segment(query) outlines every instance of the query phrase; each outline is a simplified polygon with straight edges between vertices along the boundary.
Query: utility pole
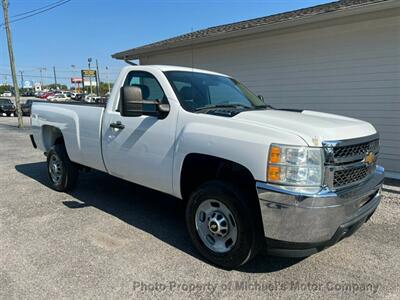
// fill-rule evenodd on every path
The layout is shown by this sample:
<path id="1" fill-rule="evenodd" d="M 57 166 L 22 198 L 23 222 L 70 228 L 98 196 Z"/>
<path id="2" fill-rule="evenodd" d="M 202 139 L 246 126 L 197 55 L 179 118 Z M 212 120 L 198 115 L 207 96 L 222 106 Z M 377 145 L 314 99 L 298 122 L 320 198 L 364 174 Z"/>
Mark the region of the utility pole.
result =
<path id="1" fill-rule="evenodd" d="M 23 71 L 18 71 L 20 72 L 21 80 L 21 87 L 25 86 L 24 85 L 24 82 Z"/>
<path id="2" fill-rule="evenodd" d="M 8 8 L 9 6 L 8 0 L 3 0 L 2 4 L 3 4 L 4 21 L 6 29 L 7 38 L 9 54 L 10 63 L 13 82 L 15 93 L 15 99 L 17 111 L 18 119 L 18 125 L 19 129 L 24 127 L 21 108 L 20 98 L 16 72 L 14 54 L 13 50 L 12 41 L 12 37 L 9 22 Z"/>
<path id="3" fill-rule="evenodd" d="M 58 89 L 57 86 L 57 82 L 56 71 L 55 66 L 53 66 L 53 70 L 54 78 L 55 88 Z"/>
<path id="4" fill-rule="evenodd" d="M 108 66 L 106 66 L 106 79 L 108 86 L 108 91 L 109 95 L 111 91 L 109 79 L 108 69 L 109 71 Z"/>
<path id="5" fill-rule="evenodd" d="M 75 92 L 80 93 L 80 87 L 79 83 L 74 82 L 76 83 L 74 83 L 75 91 Z M 76 65 L 72 64 L 71 66 L 72 70 L 72 77 L 75 77 Z"/>
<path id="6" fill-rule="evenodd" d="M 39 69 L 40 73 L 41 83 L 40 81 L 41 85 L 41 88 L 43 88 L 43 81 L 42 68 Z"/>
<path id="7" fill-rule="evenodd" d="M 41 81 L 41 88 L 43 89 L 44 84 L 43 77 L 43 71 L 44 71 L 48 70 L 44 67 L 40 67 L 42 68 L 39 68 Z"/>
<path id="8" fill-rule="evenodd" d="M 93 77 L 89 76 L 90 88 L 90 94 L 94 93 L 93 92 L 92 87 L 92 78 Z M 91 66 L 92 58 L 88 58 L 88 67 L 89 71 L 91 70 Z"/>
<path id="9" fill-rule="evenodd" d="M 100 96 L 100 79 L 99 74 L 98 61 L 96 58 L 96 84 L 97 82 L 96 88 L 97 96 Z"/>

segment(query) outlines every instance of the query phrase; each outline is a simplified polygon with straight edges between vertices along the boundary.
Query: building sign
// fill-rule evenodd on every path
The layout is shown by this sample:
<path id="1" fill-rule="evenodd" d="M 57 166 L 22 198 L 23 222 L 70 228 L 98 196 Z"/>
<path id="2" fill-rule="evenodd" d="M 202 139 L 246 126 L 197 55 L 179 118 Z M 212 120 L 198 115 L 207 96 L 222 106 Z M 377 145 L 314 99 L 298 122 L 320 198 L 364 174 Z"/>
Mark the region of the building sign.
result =
<path id="1" fill-rule="evenodd" d="M 97 77 L 96 70 L 81 70 L 81 73 L 83 82 L 83 86 L 97 86 Z"/>
<path id="2" fill-rule="evenodd" d="M 94 70 L 81 70 L 82 78 L 89 77 L 97 78 L 96 77 L 96 71 Z"/>
<path id="3" fill-rule="evenodd" d="M 97 85 L 96 78 L 91 79 L 85 78 L 85 80 L 83 82 L 83 86 L 88 87 L 90 87 L 90 84 L 92 87 L 96 87 Z"/>
<path id="4" fill-rule="evenodd" d="M 71 79 L 71 83 L 74 84 L 82 84 L 83 80 L 82 78 L 78 77 L 72 77 Z"/>
<path id="5" fill-rule="evenodd" d="M 32 83 L 31 81 L 27 80 L 23 82 L 23 89 L 29 89 L 33 88 Z"/>
<path id="6" fill-rule="evenodd" d="M 39 82 L 38 82 L 34 83 L 35 92 L 36 91 L 41 91 L 42 89 L 41 83 Z"/>

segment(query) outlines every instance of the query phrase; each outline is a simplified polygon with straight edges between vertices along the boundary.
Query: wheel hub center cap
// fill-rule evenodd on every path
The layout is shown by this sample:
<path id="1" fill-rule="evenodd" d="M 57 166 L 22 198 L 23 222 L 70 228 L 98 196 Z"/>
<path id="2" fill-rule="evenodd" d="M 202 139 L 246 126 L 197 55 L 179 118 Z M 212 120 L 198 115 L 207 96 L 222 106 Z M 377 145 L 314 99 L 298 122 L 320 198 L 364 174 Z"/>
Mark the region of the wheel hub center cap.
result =
<path id="1" fill-rule="evenodd" d="M 227 235 L 228 231 L 228 223 L 225 216 L 222 213 L 218 212 L 214 212 L 211 216 L 208 223 L 208 227 L 211 233 L 218 236 L 223 237 Z"/>
<path id="2" fill-rule="evenodd" d="M 209 229 L 210 227 L 210 231 L 215 232 L 218 230 L 218 224 L 214 222 L 210 222 Z"/>

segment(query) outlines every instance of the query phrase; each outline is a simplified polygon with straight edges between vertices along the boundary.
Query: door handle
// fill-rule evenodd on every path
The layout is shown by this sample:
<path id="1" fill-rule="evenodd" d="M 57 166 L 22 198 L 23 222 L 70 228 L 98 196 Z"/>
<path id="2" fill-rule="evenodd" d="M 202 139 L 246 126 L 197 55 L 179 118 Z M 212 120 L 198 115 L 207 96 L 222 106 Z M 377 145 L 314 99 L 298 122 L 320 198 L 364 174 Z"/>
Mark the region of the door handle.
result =
<path id="1" fill-rule="evenodd" d="M 121 130 L 125 128 L 125 126 L 119 121 L 118 121 L 114 123 L 110 123 L 110 127 L 113 128 L 117 129 L 121 129 Z"/>

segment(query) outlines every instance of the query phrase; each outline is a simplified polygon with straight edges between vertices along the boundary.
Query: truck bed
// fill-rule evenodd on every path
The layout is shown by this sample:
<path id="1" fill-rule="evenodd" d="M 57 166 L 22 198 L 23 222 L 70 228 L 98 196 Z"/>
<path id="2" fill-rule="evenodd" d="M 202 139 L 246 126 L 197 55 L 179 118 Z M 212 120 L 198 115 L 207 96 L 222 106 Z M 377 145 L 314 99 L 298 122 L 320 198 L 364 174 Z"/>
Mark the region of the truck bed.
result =
<path id="1" fill-rule="evenodd" d="M 33 103 L 32 108 L 32 131 L 38 148 L 47 153 L 52 144 L 52 138 L 44 138 L 43 132 L 47 130 L 54 131 L 58 128 L 61 132 L 64 139 L 67 151 L 71 161 L 79 163 L 98 170 L 105 171 L 101 150 L 101 122 L 104 110 L 104 104 L 95 104 L 69 101 L 71 102 L 59 102 Z M 58 135 L 56 131 L 54 134 L 48 135 L 54 137 Z"/>

